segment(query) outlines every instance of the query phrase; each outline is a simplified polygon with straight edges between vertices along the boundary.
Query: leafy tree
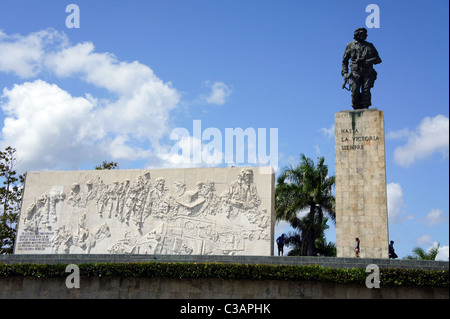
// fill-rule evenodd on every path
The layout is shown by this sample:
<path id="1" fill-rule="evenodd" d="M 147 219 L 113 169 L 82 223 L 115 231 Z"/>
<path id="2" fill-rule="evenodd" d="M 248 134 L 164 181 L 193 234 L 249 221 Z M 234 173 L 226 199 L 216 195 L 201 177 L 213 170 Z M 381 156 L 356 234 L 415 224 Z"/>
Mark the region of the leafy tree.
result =
<path id="1" fill-rule="evenodd" d="M 440 242 L 436 247 L 430 248 L 427 253 L 423 248 L 419 247 L 415 247 L 412 251 L 414 255 L 409 255 L 406 257 L 407 259 L 418 260 L 435 260 L 438 253 L 440 246 Z"/>
<path id="2" fill-rule="evenodd" d="M 277 184 L 275 192 L 275 201 L 276 219 L 290 222 L 291 226 L 299 231 L 299 235 L 297 239 L 293 238 L 292 242 L 298 242 L 300 255 L 312 256 L 318 253 L 316 246 L 316 240 L 322 238 L 326 223 L 325 214 L 332 220 L 335 221 L 335 199 L 332 193 L 332 188 L 335 182 L 335 176 L 328 176 L 328 167 L 324 164 L 325 160 L 324 157 L 318 158 L 318 162 L 316 166 L 312 160 L 301 154 L 301 162 L 296 166 L 290 166 L 283 169 L 277 180 Z M 306 209 L 307 213 L 305 217 L 299 218 L 298 214 Z"/>
<path id="3" fill-rule="evenodd" d="M 336 250 L 336 244 L 332 242 L 327 242 L 323 231 L 330 227 L 327 224 L 328 218 L 324 218 L 322 226 L 323 226 L 323 230 L 321 236 L 315 240 L 314 245 L 314 255 L 322 256 L 335 257 L 337 253 Z M 294 231 L 287 234 L 286 243 L 286 247 L 292 247 L 290 251 L 288 252 L 288 256 L 302 256 L 302 239 L 300 233 Z"/>
<path id="4" fill-rule="evenodd" d="M 15 148 L 7 147 L 4 152 L 0 151 L 0 179 L 4 182 L 0 188 L 0 254 L 12 254 L 16 236 L 18 218 L 23 191 L 24 176 L 22 175 L 17 176 L 17 173 L 14 168 L 17 163 Z"/>
<path id="5" fill-rule="evenodd" d="M 324 218 L 322 226 L 323 231 L 321 237 L 316 239 L 315 242 L 315 250 L 316 254 L 321 256 L 336 257 L 337 254 L 336 249 L 336 244 L 332 242 L 326 242 L 325 233 L 324 235 L 324 230 L 328 229 L 329 227 L 326 222 L 330 219 L 328 218 Z"/>
<path id="6" fill-rule="evenodd" d="M 95 167 L 95 170 L 109 170 L 118 169 L 118 163 L 114 162 L 112 162 L 102 161 L 104 162 L 100 165 Z"/>

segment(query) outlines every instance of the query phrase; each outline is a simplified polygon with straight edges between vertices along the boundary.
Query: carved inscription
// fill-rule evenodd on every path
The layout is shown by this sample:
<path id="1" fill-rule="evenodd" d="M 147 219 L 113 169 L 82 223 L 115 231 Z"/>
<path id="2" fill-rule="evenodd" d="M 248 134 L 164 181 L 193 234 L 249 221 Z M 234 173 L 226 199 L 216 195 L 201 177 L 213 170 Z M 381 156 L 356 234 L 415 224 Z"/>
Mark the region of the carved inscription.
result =
<path id="1" fill-rule="evenodd" d="M 341 150 L 363 150 L 369 146 L 370 146 L 372 142 L 378 142 L 380 139 L 378 135 L 364 135 L 357 129 L 344 129 L 346 128 L 340 130 L 340 135 L 339 140 L 341 144 L 340 147 Z"/>
<path id="2" fill-rule="evenodd" d="M 29 252 L 38 251 L 43 251 L 47 248 L 51 247 L 51 242 L 50 238 L 54 236 L 54 232 L 45 232 L 39 233 L 25 232 L 19 235 L 18 242 L 18 249 Z"/>

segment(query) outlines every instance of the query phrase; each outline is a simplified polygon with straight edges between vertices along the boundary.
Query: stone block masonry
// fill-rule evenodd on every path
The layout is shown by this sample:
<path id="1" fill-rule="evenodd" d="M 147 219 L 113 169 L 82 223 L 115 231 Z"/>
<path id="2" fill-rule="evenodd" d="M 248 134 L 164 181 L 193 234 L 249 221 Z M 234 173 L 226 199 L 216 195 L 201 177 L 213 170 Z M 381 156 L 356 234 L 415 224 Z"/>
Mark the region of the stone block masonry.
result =
<path id="1" fill-rule="evenodd" d="M 360 256 L 370 258 L 388 258 L 388 222 L 386 182 L 385 145 L 384 118 L 383 112 L 376 109 L 363 109 L 365 110 L 343 111 L 335 114 L 335 165 L 336 187 L 336 241 L 338 257 L 354 257 L 355 240 L 357 236 L 360 240 Z"/>
<path id="2" fill-rule="evenodd" d="M 38 278 L 10 277 L 8 278 L 0 278 L 0 299 L 163 299 L 170 300 L 170 307 L 166 309 L 165 316 L 171 318 L 179 316 L 181 308 L 176 300 L 186 299 L 182 301 L 185 306 L 189 302 L 196 304 L 194 300 L 208 299 L 249 299 L 248 303 L 253 303 L 259 299 L 264 299 L 266 304 L 273 304 L 275 299 L 449 299 L 449 292 L 448 288 L 412 287 L 382 287 L 378 289 L 369 289 L 364 285 L 350 285 L 334 283 L 284 280 L 266 280 L 256 281 L 244 280 L 200 279 L 174 279 L 154 278 L 80 277 L 80 288 L 68 289 L 65 284 L 65 278 Z M 221 305 L 222 312 L 217 311 L 218 314 L 225 313 L 224 307 L 226 302 Z M 276 314 L 275 306 L 271 306 L 272 313 Z M 158 301 L 160 306 L 162 301 Z"/>

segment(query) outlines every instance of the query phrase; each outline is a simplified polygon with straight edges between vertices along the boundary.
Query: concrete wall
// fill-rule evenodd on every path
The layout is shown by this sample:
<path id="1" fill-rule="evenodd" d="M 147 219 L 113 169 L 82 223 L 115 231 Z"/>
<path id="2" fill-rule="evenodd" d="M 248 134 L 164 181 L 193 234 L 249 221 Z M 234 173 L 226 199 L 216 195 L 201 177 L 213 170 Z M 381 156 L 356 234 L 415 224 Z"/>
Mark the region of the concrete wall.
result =
<path id="1" fill-rule="evenodd" d="M 296 299 L 344 299 L 351 298 L 390 299 L 394 298 L 437 299 L 449 299 L 449 290 L 444 288 L 437 289 L 413 287 L 383 287 L 370 289 L 363 286 L 314 282 L 280 281 L 269 280 L 265 281 L 230 280 L 210 279 L 182 279 L 184 280 L 153 278 L 118 278 L 80 277 L 80 289 L 66 287 L 65 278 L 53 278 L 47 279 L 16 277 L 10 278 L 0 278 L 0 298 L 6 298 L 21 299 L 26 298 L 41 299 L 52 298 L 65 299 L 86 298 L 90 299 L 105 298 L 138 299 L 142 298 L 161 299 Z"/>
<path id="2" fill-rule="evenodd" d="M 223 298 L 281 299 L 294 298 L 298 299 L 317 298 L 369 298 L 373 299 L 386 298 L 449 298 L 449 290 L 444 288 L 437 289 L 414 287 L 384 287 L 368 289 L 363 285 L 342 285 L 330 283 L 268 280 L 260 281 L 242 280 L 192 279 L 130 278 L 80 277 L 80 288 L 67 289 L 66 278 L 51 278 L 45 279 L 22 277 L 0 278 L 0 298 L 123 298 L 206 299 Z M 449 270 L 449 262 L 439 261 L 399 260 L 364 258 L 298 257 L 252 256 L 216 256 L 194 255 L 94 255 L 69 255 L 0 255 L 0 263 L 11 264 L 29 263 L 40 264 L 66 264 L 134 262 L 166 262 L 229 263 L 295 265 L 316 265 L 335 268 L 364 268 L 370 264 L 377 264 L 380 269 L 391 268 Z"/>

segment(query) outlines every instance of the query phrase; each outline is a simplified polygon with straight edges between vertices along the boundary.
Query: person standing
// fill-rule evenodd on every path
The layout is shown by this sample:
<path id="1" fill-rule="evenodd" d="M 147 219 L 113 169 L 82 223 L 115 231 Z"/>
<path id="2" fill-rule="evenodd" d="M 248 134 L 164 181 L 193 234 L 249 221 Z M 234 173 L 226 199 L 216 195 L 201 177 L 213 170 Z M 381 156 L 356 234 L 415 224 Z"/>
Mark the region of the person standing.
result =
<path id="1" fill-rule="evenodd" d="M 277 238 L 276 242 L 278 247 L 278 256 L 280 256 L 280 252 L 282 257 L 284 252 L 285 251 L 283 251 L 286 238 L 285 239 L 285 234 L 282 234 L 281 236 Z"/>

